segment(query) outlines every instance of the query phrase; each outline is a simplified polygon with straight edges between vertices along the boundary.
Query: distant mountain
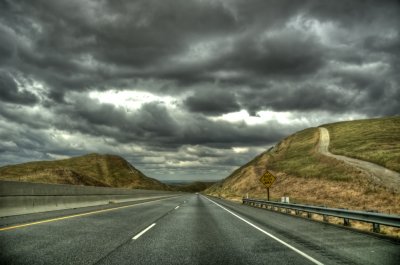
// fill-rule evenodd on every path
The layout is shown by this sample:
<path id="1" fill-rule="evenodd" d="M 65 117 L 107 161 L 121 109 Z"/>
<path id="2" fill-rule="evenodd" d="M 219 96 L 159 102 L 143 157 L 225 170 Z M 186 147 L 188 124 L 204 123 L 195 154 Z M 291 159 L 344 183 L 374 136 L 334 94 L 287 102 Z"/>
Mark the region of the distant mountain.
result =
<path id="1" fill-rule="evenodd" d="M 262 153 L 246 164 L 234 171 L 230 176 L 207 189 L 205 193 L 212 195 L 238 200 L 247 194 L 251 197 L 266 198 L 266 188 L 260 183 L 259 178 L 268 170 L 278 178 L 270 189 L 271 197 L 276 200 L 283 196 L 289 196 L 292 202 L 304 203 L 369 210 L 378 210 L 383 212 L 400 213 L 400 116 L 343 122 L 322 125 L 321 127 L 326 128 L 330 136 L 329 151 L 321 152 L 320 137 L 324 129 L 316 128 L 309 128 L 298 132 L 282 140 L 274 147 Z M 384 167 L 385 176 L 369 169 L 369 167 Z M 372 162 L 365 167 L 359 160 Z M 346 156 L 344 160 L 338 155 Z"/>
<path id="2" fill-rule="evenodd" d="M 122 157 L 108 154 L 103 155 L 95 153 L 63 160 L 31 162 L 15 165 L 0 167 L 0 180 L 26 181 L 31 182 L 69 184 L 95 186 L 116 187 L 146 189 L 165 190 L 170 190 L 169 186 L 157 180 L 148 177 L 134 167 Z"/>
<path id="3" fill-rule="evenodd" d="M 185 192 L 199 192 L 203 191 L 208 188 L 215 184 L 215 181 L 196 181 L 194 182 L 187 183 L 181 184 L 177 183 L 171 184 L 171 187 L 173 190 Z"/>

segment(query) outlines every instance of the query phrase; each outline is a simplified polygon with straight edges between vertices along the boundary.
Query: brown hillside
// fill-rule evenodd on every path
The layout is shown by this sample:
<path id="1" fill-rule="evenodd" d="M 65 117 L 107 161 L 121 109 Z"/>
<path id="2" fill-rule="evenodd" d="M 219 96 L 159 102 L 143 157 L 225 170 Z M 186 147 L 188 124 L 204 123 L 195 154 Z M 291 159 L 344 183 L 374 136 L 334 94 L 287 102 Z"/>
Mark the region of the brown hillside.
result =
<path id="1" fill-rule="evenodd" d="M 62 160 L 30 162 L 22 164 L 6 166 L 0 168 L 0 180 L 7 180 L 24 181 L 46 183 L 71 184 L 79 185 L 101 186 L 148 189 L 169 190 L 168 186 L 154 179 L 147 177 L 142 173 L 121 157 L 113 155 L 91 154 Z"/>
<path id="2" fill-rule="evenodd" d="M 236 170 L 224 180 L 214 185 L 205 191 L 206 193 L 231 199 L 238 200 L 248 193 L 250 197 L 266 198 L 266 188 L 259 182 L 259 178 L 267 169 L 278 178 L 270 190 L 272 199 L 278 199 L 284 195 L 289 196 L 292 202 L 366 210 L 376 210 L 389 213 L 400 213 L 400 195 L 393 190 L 376 183 L 366 174 L 355 168 L 333 158 L 327 157 L 317 152 L 317 146 L 319 138 L 319 128 L 310 128 L 294 134 L 284 139 L 271 150 L 261 154 L 245 165 Z M 393 129 L 393 123 L 386 120 L 387 128 L 387 133 L 376 139 L 388 143 L 393 141 L 393 130 L 400 131 L 400 127 Z M 388 152 L 387 149 L 392 145 L 386 144 L 381 146 L 379 151 L 387 156 L 385 161 L 393 161 L 397 159 L 389 156 L 396 156 L 397 152 Z M 378 135 L 378 133 L 370 131 L 386 129 L 381 127 L 375 126 L 368 127 L 364 121 L 364 128 L 369 129 L 371 134 Z M 364 141 L 359 141 L 357 145 L 372 145 L 376 146 L 372 137 Z M 345 137 L 339 131 L 348 131 L 352 128 L 342 129 L 336 127 L 335 138 Z M 334 124 L 340 126 L 352 127 L 352 122 Z M 355 121 L 357 127 L 360 121 Z M 391 119 L 399 119 L 395 117 Z"/>

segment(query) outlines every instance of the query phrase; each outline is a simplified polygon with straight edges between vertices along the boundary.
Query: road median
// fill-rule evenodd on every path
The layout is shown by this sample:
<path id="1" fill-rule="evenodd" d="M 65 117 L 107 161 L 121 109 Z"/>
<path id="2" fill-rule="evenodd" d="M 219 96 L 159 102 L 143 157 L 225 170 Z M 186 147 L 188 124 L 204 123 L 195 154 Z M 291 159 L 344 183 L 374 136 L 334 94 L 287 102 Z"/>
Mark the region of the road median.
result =
<path id="1" fill-rule="evenodd" d="M 102 187 L 84 186 L 34 183 L 8 181 L 0 181 L 0 217 L 42 212 L 83 207 L 94 206 L 115 203 L 119 203 L 146 199 L 167 197 L 178 193 L 177 192 L 150 190 L 128 189 Z"/>

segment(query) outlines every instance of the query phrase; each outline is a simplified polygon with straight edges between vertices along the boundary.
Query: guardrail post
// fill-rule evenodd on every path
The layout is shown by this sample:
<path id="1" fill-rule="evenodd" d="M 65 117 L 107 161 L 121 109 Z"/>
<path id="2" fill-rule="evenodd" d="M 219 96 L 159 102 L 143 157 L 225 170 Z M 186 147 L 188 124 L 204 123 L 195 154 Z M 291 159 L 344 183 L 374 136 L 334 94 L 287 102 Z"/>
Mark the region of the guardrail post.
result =
<path id="1" fill-rule="evenodd" d="M 325 222 L 329 222 L 329 219 L 327 215 L 323 215 L 323 221 Z"/>
<path id="2" fill-rule="evenodd" d="M 343 221 L 344 221 L 343 224 L 345 226 L 349 226 L 350 227 L 351 226 L 350 221 L 348 218 L 344 218 Z"/>
<path id="3" fill-rule="evenodd" d="M 373 227 L 373 232 L 378 233 L 380 233 L 380 224 L 376 223 L 372 223 Z"/>
<path id="4" fill-rule="evenodd" d="M 300 215 L 300 211 L 299 210 L 295 210 L 295 215 Z"/>
<path id="5" fill-rule="evenodd" d="M 307 213 L 307 218 L 311 218 L 310 219 L 312 218 L 312 213 L 308 212 Z"/>

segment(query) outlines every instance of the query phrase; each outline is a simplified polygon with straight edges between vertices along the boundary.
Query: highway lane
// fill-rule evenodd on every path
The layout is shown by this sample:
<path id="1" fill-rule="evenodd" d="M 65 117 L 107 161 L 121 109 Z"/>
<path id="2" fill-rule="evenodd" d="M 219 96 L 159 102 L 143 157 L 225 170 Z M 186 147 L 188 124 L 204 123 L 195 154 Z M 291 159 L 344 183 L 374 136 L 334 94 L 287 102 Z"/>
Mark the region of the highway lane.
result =
<path id="1" fill-rule="evenodd" d="M 20 228 L 0 232 L 1 252 L 0 261 L 4 264 L 390 264 L 400 264 L 400 245 L 391 241 L 325 224 L 246 206 L 218 199 L 189 194 L 174 198 L 140 204 L 134 206 Z"/>
<path id="2" fill-rule="evenodd" d="M 94 264 L 100 259 L 126 242 L 148 225 L 148 223 L 157 220 L 180 204 L 184 202 L 188 195 L 161 200 L 136 203 L 128 207 L 102 212 L 96 212 L 92 214 L 38 224 L 4 231 L 0 231 L 0 264 Z M 28 215 L 30 221 L 50 220 L 39 217 L 42 215 L 53 220 L 58 217 L 49 213 Z M 83 212 L 57 211 L 59 216 L 65 216 L 65 213 L 75 215 Z M 101 207 L 90 207 L 91 211 L 106 210 Z M 24 223 L 24 216 L 16 218 L 18 224 Z M 12 226 L 9 220 L 7 226 Z"/>
<path id="3" fill-rule="evenodd" d="M 187 203 L 176 209 L 174 213 L 158 221 L 155 226 L 136 240 L 130 242 L 111 254 L 98 264 L 314 264 L 288 248 L 267 237 L 220 208 L 201 196 L 195 196 L 190 198 Z"/>
<path id="4" fill-rule="evenodd" d="M 388 265 L 400 264 L 400 243 L 386 238 L 377 237 L 373 235 L 351 230 L 341 227 L 292 216 L 263 209 L 251 207 L 215 198 L 213 200 L 227 209 L 232 211 L 266 231 L 274 235 L 280 239 L 305 252 L 314 258 L 326 264 L 390 264 Z"/>

